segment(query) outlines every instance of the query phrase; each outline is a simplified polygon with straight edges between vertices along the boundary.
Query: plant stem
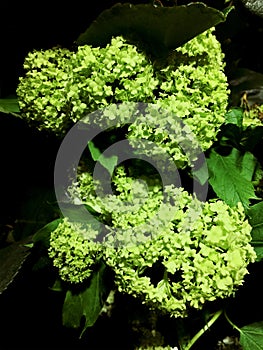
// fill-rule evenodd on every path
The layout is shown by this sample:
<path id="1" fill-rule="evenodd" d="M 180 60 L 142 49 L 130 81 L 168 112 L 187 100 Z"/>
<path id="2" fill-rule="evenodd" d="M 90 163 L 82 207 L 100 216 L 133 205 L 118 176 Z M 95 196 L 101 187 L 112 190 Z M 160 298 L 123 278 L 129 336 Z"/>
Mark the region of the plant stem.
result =
<path id="1" fill-rule="evenodd" d="M 220 316 L 223 312 L 223 310 L 218 310 L 213 316 L 201 330 L 195 334 L 195 335 L 183 349 L 184 350 L 189 350 L 198 339 L 209 329 L 212 325 Z"/>
<path id="2" fill-rule="evenodd" d="M 238 328 L 229 318 L 226 312 L 227 311 L 224 311 L 224 315 L 226 319 L 232 327 L 238 331 L 240 333 L 242 333 L 241 329 Z"/>

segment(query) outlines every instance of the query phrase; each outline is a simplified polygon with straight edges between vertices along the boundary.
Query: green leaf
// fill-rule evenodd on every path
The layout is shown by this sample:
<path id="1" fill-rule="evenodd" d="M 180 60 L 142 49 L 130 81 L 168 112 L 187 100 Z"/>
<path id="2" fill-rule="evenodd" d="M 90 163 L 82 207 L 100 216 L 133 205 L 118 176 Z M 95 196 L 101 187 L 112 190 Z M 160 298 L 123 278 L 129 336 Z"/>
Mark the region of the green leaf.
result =
<path id="1" fill-rule="evenodd" d="M 98 161 L 99 158 L 101 154 L 100 150 L 98 149 L 92 141 L 89 141 L 88 143 L 88 147 L 91 154 L 92 158 L 94 161 Z"/>
<path id="2" fill-rule="evenodd" d="M 207 181 L 209 177 L 208 172 L 207 164 L 203 164 L 199 169 L 193 171 L 193 174 L 195 178 L 199 181 L 201 185 L 204 185 Z"/>
<path id="3" fill-rule="evenodd" d="M 219 198 L 223 199 L 226 203 L 232 207 L 237 205 L 240 201 L 247 210 L 251 199 L 258 199 L 255 195 L 255 191 L 252 183 L 251 182 L 254 173 L 257 166 L 257 161 L 253 155 L 249 152 L 243 154 L 236 149 L 234 147 L 228 156 L 223 156 L 212 150 L 208 159 L 207 162 L 209 173 L 209 182 L 215 192 Z"/>
<path id="4" fill-rule="evenodd" d="M 57 292 L 62 292 L 63 290 L 63 284 L 61 279 L 56 279 L 56 280 L 53 285 L 50 289 L 51 290 Z"/>
<path id="5" fill-rule="evenodd" d="M 31 252 L 30 248 L 25 246 L 26 243 L 32 239 L 28 237 L 27 239 L 20 242 L 16 242 L 9 245 L 4 248 L 0 249 L 0 294 L 3 293 L 14 280 L 21 270 L 22 267 L 29 257 Z"/>
<path id="6" fill-rule="evenodd" d="M 243 132 L 241 141 L 241 145 L 248 151 L 253 151 L 254 148 L 262 141 L 263 133 L 263 126 L 257 126 L 255 127 L 249 127 Z"/>
<path id="7" fill-rule="evenodd" d="M 134 5 L 127 3 L 123 4 L 116 4 L 111 8 L 103 11 L 84 33 L 80 35 L 76 42 L 79 45 L 106 46 L 110 41 L 113 36 L 122 36 L 137 45 L 140 45 L 147 53 L 156 57 L 165 57 L 169 52 L 182 45 L 199 34 L 221 22 L 225 21 L 227 14 L 213 8 L 209 7 L 202 3 L 192 3 L 187 5 L 168 7 L 155 7 L 149 4 L 140 4 Z"/>
<path id="8" fill-rule="evenodd" d="M 240 344 L 242 345 L 243 349 L 244 350 L 262 350 L 263 348 L 263 321 L 259 322 L 258 322 L 242 327 L 240 330 Z"/>
<path id="9" fill-rule="evenodd" d="M 263 258 L 263 219 L 262 215 L 263 209 L 263 201 L 260 202 L 250 207 L 248 211 L 249 222 L 252 227 L 252 231 L 251 233 L 252 239 L 251 244 L 254 248 L 255 251 L 257 255 L 257 261 L 261 261 Z"/>
<path id="10" fill-rule="evenodd" d="M 20 116 L 18 113 L 20 112 L 17 98 L 8 98 L 4 99 L 0 99 L 0 112 L 7 114 L 11 114 L 20 117 Z"/>
<path id="11" fill-rule="evenodd" d="M 38 243 L 36 242 L 40 242 L 42 243 L 44 247 L 48 248 L 49 247 L 50 235 L 52 231 L 54 231 L 62 220 L 61 218 L 58 218 L 49 223 L 43 227 L 34 234 L 33 239 L 34 244 Z"/>
<path id="12" fill-rule="evenodd" d="M 248 211 L 249 222 L 253 229 L 251 234 L 254 241 L 262 241 L 263 243 L 263 218 L 262 214 L 263 210 L 263 201 L 260 202 L 250 207 Z"/>
<path id="13" fill-rule="evenodd" d="M 20 209 L 17 215 L 16 223 L 13 234 L 16 241 L 20 240 L 28 236 L 33 235 L 45 225 L 53 220 L 58 217 L 59 209 L 56 201 L 55 194 L 53 190 L 47 187 L 38 185 L 40 186 L 31 186 L 27 191 L 26 197 L 23 204 Z"/>
<path id="14" fill-rule="evenodd" d="M 263 242 L 260 242 L 258 246 L 257 247 L 257 242 L 253 242 L 252 240 L 251 245 L 252 245 L 257 256 L 256 261 L 258 262 L 262 260 L 263 260 Z"/>
<path id="15" fill-rule="evenodd" d="M 88 143 L 88 147 L 90 151 L 92 158 L 94 161 L 98 161 L 112 176 L 114 169 L 118 163 L 118 157 L 114 155 L 110 157 L 106 157 L 102 154 L 101 154 L 100 150 L 96 147 L 92 141 L 89 141 Z"/>
<path id="16" fill-rule="evenodd" d="M 63 325 L 68 327 L 79 328 L 81 325 L 81 321 L 83 317 L 85 319 L 85 323 L 81 333 L 81 337 L 87 328 L 93 326 L 98 318 L 104 303 L 110 291 L 110 289 L 106 280 L 107 275 L 108 271 L 105 264 L 101 263 L 100 268 L 96 271 L 94 271 L 91 279 L 90 283 L 86 289 L 75 293 L 70 290 L 66 293 L 65 301 L 63 307 L 63 312 L 62 316 L 63 320 Z"/>
<path id="17" fill-rule="evenodd" d="M 240 128 L 242 127 L 243 117 L 243 112 L 242 108 L 234 108 L 232 109 L 226 113 L 225 118 L 225 124 L 232 124 L 236 125 Z"/>
<path id="18" fill-rule="evenodd" d="M 66 295 L 63 306 L 63 325 L 66 327 L 75 328 L 79 328 L 81 323 L 81 319 L 83 314 L 83 308 L 81 294 L 73 294 L 71 290 L 68 290 L 66 294 Z"/>

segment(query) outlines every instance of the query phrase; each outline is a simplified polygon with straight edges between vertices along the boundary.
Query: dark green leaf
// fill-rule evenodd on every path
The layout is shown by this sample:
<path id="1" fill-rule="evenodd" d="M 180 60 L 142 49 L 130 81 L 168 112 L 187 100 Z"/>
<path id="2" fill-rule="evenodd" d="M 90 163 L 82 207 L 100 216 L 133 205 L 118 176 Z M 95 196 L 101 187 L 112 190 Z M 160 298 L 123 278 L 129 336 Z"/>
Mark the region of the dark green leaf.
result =
<path id="1" fill-rule="evenodd" d="M 233 149 L 231 153 L 227 156 L 223 156 L 212 150 L 208 159 L 207 158 L 207 163 L 209 171 L 209 182 L 213 188 L 218 197 L 224 200 L 228 204 L 233 207 L 240 201 L 246 209 L 248 207 L 251 199 L 258 199 L 255 195 L 253 184 L 251 182 L 254 173 L 257 166 L 257 161 L 253 155 L 249 152 L 242 154 L 237 149 Z"/>
<path id="2" fill-rule="evenodd" d="M 263 135 L 263 126 L 258 126 L 254 127 L 249 127 L 243 132 L 241 142 L 240 142 L 243 147 L 248 151 L 253 151 L 253 150 L 257 144 L 258 144 L 262 141 Z"/>
<path id="3" fill-rule="evenodd" d="M 243 349 L 244 350 L 262 350 L 263 348 L 263 321 L 262 321 L 245 326 L 240 329 L 240 344 L 242 345 Z"/>
<path id="4" fill-rule="evenodd" d="M 50 235 L 52 231 L 54 231 L 62 220 L 63 219 L 59 218 L 51 222 L 46 225 L 39 230 L 34 234 L 33 239 L 34 244 L 38 242 L 42 242 L 40 243 L 47 248 L 49 247 Z"/>
<path id="5" fill-rule="evenodd" d="M 254 241 L 262 241 L 263 244 L 263 215 L 262 217 L 263 209 L 263 201 L 260 202 L 250 207 L 248 211 L 249 221 L 250 224 L 253 228 L 252 233 L 252 237 Z"/>
<path id="6" fill-rule="evenodd" d="M 79 328 L 81 324 L 81 320 L 83 315 L 83 308 L 81 294 L 73 294 L 71 290 L 68 290 L 64 301 L 63 310 L 63 324 L 65 327 L 74 328 Z"/>
<path id="7" fill-rule="evenodd" d="M 112 37 L 120 35 L 137 45 L 141 44 L 142 48 L 151 55 L 158 57 L 164 57 L 172 50 L 182 45 L 199 34 L 225 20 L 226 14 L 215 9 L 209 7 L 202 3 L 192 3 L 187 5 L 168 7 L 155 7 L 149 4 L 140 4 L 134 5 L 127 3 L 123 4 L 117 4 L 101 13 L 98 17 L 83 34 L 81 34 L 77 40 L 77 45 L 83 45 L 88 44 L 94 46 L 104 46 L 109 43 Z"/>
<path id="8" fill-rule="evenodd" d="M 13 114 L 11 115 L 19 116 L 20 118 L 19 111 L 19 107 L 18 103 L 17 98 L 8 98 L 4 99 L 0 99 L 0 112 L 8 114 Z"/>
<path id="9" fill-rule="evenodd" d="M 54 283 L 52 287 L 50 288 L 52 291 L 61 292 L 63 291 L 63 284 L 61 279 L 57 279 Z"/>
<path id="10" fill-rule="evenodd" d="M 251 231 L 252 241 L 251 243 L 257 255 L 257 261 L 261 261 L 263 258 L 263 219 L 262 215 L 263 209 L 263 201 L 261 202 L 256 204 L 249 208 L 248 212 L 249 222 L 252 227 L 252 233 Z"/>
<path id="11" fill-rule="evenodd" d="M 33 186 L 27 190 L 26 196 L 19 212 L 17 215 L 16 224 L 14 230 L 14 236 L 17 241 L 34 234 L 46 224 L 50 222 L 58 216 L 59 211 L 58 209 L 54 192 L 52 189 L 45 187 L 37 186 Z"/>
<path id="12" fill-rule="evenodd" d="M 104 303 L 110 291 L 108 284 L 106 281 L 107 271 L 106 265 L 102 263 L 98 271 L 94 271 L 94 272 L 91 278 L 90 283 L 86 289 L 82 291 L 75 293 L 73 291 L 69 290 L 66 295 L 65 301 L 63 307 L 63 324 L 68 327 L 79 328 L 81 325 L 81 321 L 83 317 L 85 320 L 84 326 L 82 330 L 81 337 L 87 328 L 93 326 L 99 316 Z"/>
<path id="13" fill-rule="evenodd" d="M 27 260 L 30 254 L 31 250 L 29 247 L 25 247 L 25 245 L 31 238 L 26 238 L 28 239 L 21 242 L 16 242 L 4 248 L 0 249 L 0 295 L 12 283 L 24 264 Z"/>

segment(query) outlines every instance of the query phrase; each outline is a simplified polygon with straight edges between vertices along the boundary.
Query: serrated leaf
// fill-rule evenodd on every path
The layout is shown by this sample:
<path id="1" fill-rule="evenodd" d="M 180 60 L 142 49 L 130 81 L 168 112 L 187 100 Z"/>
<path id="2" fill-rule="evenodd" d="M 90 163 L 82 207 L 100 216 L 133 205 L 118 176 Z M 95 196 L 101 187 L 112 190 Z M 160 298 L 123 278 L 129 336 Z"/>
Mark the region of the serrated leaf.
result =
<path id="1" fill-rule="evenodd" d="M 262 350 L 263 348 L 263 320 L 262 322 L 258 322 L 245 326 L 240 329 L 240 344 L 242 345 L 243 349 L 244 350 Z"/>
<path id="2" fill-rule="evenodd" d="M 182 45 L 199 34 L 221 22 L 225 21 L 227 14 L 213 8 L 209 7 L 202 3 L 192 3 L 187 5 L 168 7 L 155 7 L 149 4 L 140 4 L 134 5 L 127 3 L 123 4 L 116 4 L 111 8 L 103 11 L 84 33 L 80 35 L 76 42 L 78 46 L 88 44 L 94 46 L 104 46 L 109 43 L 112 37 L 120 35 L 145 49 L 147 53 L 156 57 L 166 56 L 168 52 Z"/>
<path id="3" fill-rule="evenodd" d="M 27 239 L 20 242 L 16 242 L 4 248 L 0 249 L 0 294 L 3 293 L 14 280 L 20 271 L 22 267 L 27 260 L 30 254 L 31 250 L 29 247 L 25 247 L 25 244 L 31 239 L 27 237 Z"/>
<path id="4" fill-rule="evenodd" d="M 110 291 L 110 289 L 106 280 L 107 272 L 108 272 L 105 264 L 101 263 L 100 268 L 96 271 L 94 271 L 90 281 L 89 285 L 86 289 L 79 292 L 75 293 L 70 290 L 66 293 L 65 301 L 63 307 L 63 311 L 62 315 L 63 321 L 63 325 L 68 327 L 79 328 L 81 325 L 81 321 L 84 316 L 85 320 L 85 323 L 81 333 L 81 337 L 86 329 L 94 325 L 100 313 L 104 303 Z"/>
<path id="5" fill-rule="evenodd" d="M 255 191 L 251 181 L 253 177 L 254 172 L 257 165 L 257 161 L 253 155 L 249 152 L 243 154 L 236 149 L 233 149 L 231 153 L 227 156 L 223 156 L 219 154 L 214 150 L 212 150 L 208 159 L 207 162 L 209 173 L 209 182 L 215 192 L 219 198 L 223 199 L 226 203 L 232 207 L 237 205 L 240 201 L 247 210 L 251 199 L 258 199 L 255 195 Z"/>
<path id="6" fill-rule="evenodd" d="M 17 98 L 8 98 L 4 99 L 0 99 L 0 112 L 8 114 L 11 114 L 20 117 L 20 116 L 18 113 L 20 112 Z"/>

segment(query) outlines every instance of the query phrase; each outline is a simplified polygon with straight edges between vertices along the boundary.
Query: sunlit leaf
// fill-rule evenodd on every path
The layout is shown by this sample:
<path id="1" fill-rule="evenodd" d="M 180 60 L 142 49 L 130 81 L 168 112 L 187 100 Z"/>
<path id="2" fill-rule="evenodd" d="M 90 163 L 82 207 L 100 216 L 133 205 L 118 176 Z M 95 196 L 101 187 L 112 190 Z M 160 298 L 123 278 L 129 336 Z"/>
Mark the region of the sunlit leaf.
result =
<path id="1" fill-rule="evenodd" d="M 88 144 L 88 147 L 90 151 L 92 158 L 94 161 L 98 161 L 109 173 L 111 176 L 118 162 L 118 157 L 114 155 L 109 157 L 104 156 L 100 151 L 94 144 L 91 140 Z"/>
<path id="2" fill-rule="evenodd" d="M 219 154 L 214 150 L 212 150 L 208 159 L 207 162 L 209 173 L 209 182 L 218 197 L 222 199 L 231 206 L 236 206 L 238 202 L 241 202 L 245 208 L 248 208 L 251 199 L 257 199 L 253 185 L 251 181 L 257 166 L 257 161 L 253 155 L 249 152 L 243 154 L 236 149 L 233 149 L 231 153 L 227 156 L 223 156 Z"/>
<path id="3" fill-rule="evenodd" d="M 233 108 L 226 113 L 225 118 L 225 124 L 232 124 L 236 125 L 241 128 L 242 127 L 243 117 L 243 110 L 240 108 Z"/>
<path id="4" fill-rule="evenodd" d="M 18 103 L 17 98 L 8 98 L 4 99 L 0 99 L 0 112 L 8 114 L 11 114 L 20 117 L 19 112 L 19 107 Z"/>

